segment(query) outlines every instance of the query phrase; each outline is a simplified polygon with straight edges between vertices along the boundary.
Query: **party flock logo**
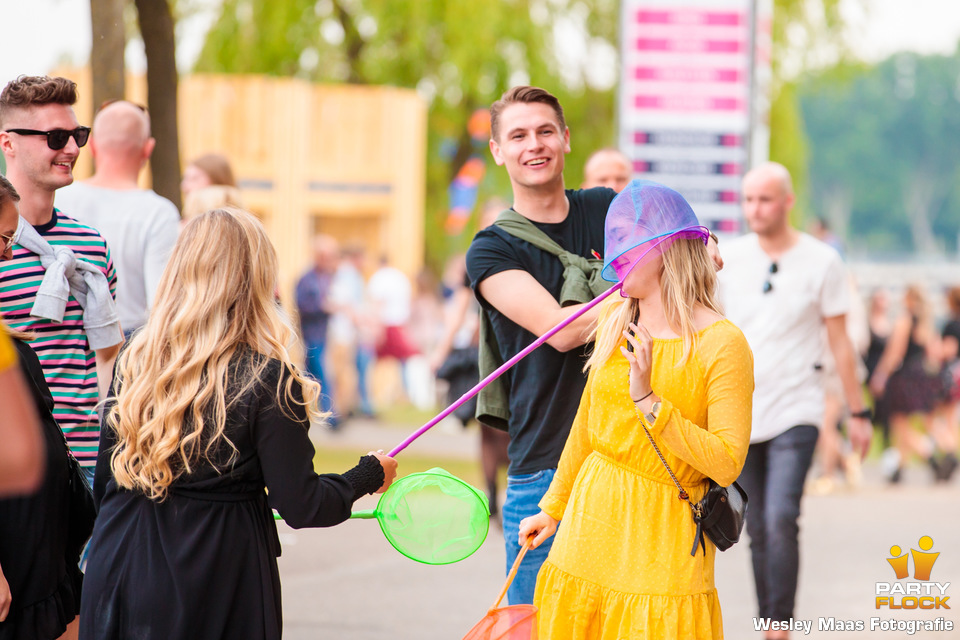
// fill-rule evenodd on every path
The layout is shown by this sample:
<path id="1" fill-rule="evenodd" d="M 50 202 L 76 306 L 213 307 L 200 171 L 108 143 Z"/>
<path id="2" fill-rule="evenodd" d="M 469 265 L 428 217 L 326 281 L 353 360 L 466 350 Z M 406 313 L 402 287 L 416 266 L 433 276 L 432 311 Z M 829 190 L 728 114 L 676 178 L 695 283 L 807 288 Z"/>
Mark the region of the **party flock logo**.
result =
<path id="1" fill-rule="evenodd" d="M 953 632 L 955 626 L 954 621 L 947 618 L 950 598 L 946 593 L 951 584 L 932 581 L 931 576 L 940 553 L 932 551 L 935 541 L 929 536 L 922 536 L 918 542 L 919 549 L 911 549 L 908 554 L 895 544 L 890 549 L 890 557 L 886 559 L 895 574 L 896 582 L 876 582 L 875 604 L 876 610 L 883 610 L 882 614 L 865 619 L 845 619 L 834 617 L 819 617 L 817 621 L 792 618 L 788 621 L 777 621 L 766 618 L 754 618 L 755 630 L 794 630 L 808 636 L 815 628 L 821 632 L 843 632 L 852 631 L 889 632 L 909 636 L 925 631 L 936 632 Z M 904 618 L 904 610 L 918 617 Z M 912 580 L 910 573 L 911 559 L 913 566 Z M 886 637 L 880 635 L 869 637 Z"/>
<path id="2" fill-rule="evenodd" d="M 887 559 L 896 576 L 897 582 L 876 582 L 875 605 L 877 609 L 923 609 L 927 610 L 938 609 L 950 609 L 949 598 L 945 592 L 951 584 L 931 581 L 931 573 L 940 553 L 931 551 L 935 543 L 930 536 L 922 536 L 918 542 L 919 550 L 911 549 L 909 554 L 896 545 L 892 546 L 890 550 L 891 557 Z M 905 581 L 909 576 L 909 563 L 913 560 L 913 581 Z"/>

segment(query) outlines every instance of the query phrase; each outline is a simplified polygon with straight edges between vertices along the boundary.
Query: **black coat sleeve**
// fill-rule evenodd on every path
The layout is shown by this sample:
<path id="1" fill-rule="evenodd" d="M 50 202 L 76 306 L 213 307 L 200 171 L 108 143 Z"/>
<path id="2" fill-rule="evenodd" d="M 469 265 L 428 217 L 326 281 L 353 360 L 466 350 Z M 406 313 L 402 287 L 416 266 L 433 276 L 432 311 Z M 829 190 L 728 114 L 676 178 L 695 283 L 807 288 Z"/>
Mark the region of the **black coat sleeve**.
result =
<path id="1" fill-rule="evenodd" d="M 269 505 L 277 511 L 292 528 L 333 526 L 349 519 L 353 502 L 360 495 L 374 491 L 380 486 L 355 487 L 345 476 L 335 474 L 317 474 L 314 470 L 315 449 L 308 436 L 309 422 L 305 408 L 295 402 L 277 401 L 276 384 L 277 378 L 282 376 L 284 385 L 290 375 L 278 361 L 272 361 L 262 386 L 253 425 L 253 436 L 268 492 Z M 302 386 L 294 379 L 292 389 L 295 400 L 302 401 Z"/>

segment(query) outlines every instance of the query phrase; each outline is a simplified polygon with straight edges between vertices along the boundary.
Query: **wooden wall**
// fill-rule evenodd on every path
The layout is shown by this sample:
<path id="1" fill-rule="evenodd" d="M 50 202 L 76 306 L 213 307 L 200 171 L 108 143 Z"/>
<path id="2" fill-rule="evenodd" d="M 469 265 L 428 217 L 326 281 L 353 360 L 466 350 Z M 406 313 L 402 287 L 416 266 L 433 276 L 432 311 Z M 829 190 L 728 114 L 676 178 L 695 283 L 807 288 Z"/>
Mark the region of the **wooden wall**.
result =
<path id="1" fill-rule="evenodd" d="M 382 255 L 413 278 L 423 265 L 427 105 L 414 91 L 388 87 L 312 84 L 302 80 L 235 75 L 193 75 L 182 77 L 179 88 L 180 149 L 183 167 L 202 153 L 219 152 L 229 157 L 247 208 L 262 218 L 279 253 L 282 291 L 287 302 L 292 301 L 292 289 L 301 273 L 311 265 L 310 241 L 315 232 L 329 233 L 343 242 L 361 243 L 368 249 L 371 265 Z M 91 106 L 82 100 L 89 95 L 89 71 L 60 71 L 56 73 L 72 78 L 80 84 L 81 101 L 76 110 L 81 124 L 91 124 Z M 145 105 L 145 79 L 132 76 L 128 82 L 128 98 Z M 89 153 L 82 153 L 76 172 L 78 179 L 89 175 L 91 168 Z"/>

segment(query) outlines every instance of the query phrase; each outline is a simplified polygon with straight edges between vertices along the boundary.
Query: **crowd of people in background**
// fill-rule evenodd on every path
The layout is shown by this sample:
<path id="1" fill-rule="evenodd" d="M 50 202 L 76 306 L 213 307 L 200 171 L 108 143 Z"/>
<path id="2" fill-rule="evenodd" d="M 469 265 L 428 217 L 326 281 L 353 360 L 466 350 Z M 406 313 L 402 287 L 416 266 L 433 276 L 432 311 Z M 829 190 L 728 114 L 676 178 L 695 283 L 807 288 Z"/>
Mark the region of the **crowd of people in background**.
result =
<path id="1" fill-rule="evenodd" d="M 563 187 L 563 161 L 571 143 L 558 100 L 543 89 L 518 86 L 492 106 L 491 153 L 511 179 L 512 199 L 485 202 L 470 253 L 451 256 L 440 273 L 407 274 L 358 238 L 335 238 L 320 227 L 288 310 L 281 303 L 275 253 L 259 220 L 247 211 L 228 158 L 212 153 L 197 157 L 183 170 L 183 210 L 137 182 L 154 148 L 148 110 L 122 99 L 101 106 L 90 130 L 75 119 L 76 86 L 64 78 L 20 77 L 0 93 L 0 143 L 8 173 L 0 178 L 0 312 L 13 343 L 0 342 L 0 391 L 4 408 L 31 430 L 3 437 L 27 462 L 46 443 L 45 472 L 0 460 L 0 639 L 32 628 L 35 637 L 145 637 L 222 637 L 252 626 L 280 638 L 279 578 L 270 506 L 296 526 L 329 526 L 344 520 L 360 495 L 386 490 L 396 473 L 396 461 L 372 451 L 345 474 L 315 474 L 307 429 L 314 423 L 336 432 L 407 403 L 429 413 L 455 401 L 490 370 L 611 286 L 600 282 L 608 207 L 648 188 L 632 182 L 633 164 L 617 149 L 600 149 L 586 161 L 581 190 Z M 633 482 L 618 475 L 635 465 L 662 473 L 656 458 L 635 454 L 647 441 L 611 442 L 610 425 L 644 425 L 662 441 L 685 483 L 738 478 L 752 498 L 748 527 L 761 618 L 792 618 L 799 565 L 797 521 L 805 485 L 822 494 L 861 483 L 860 462 L 877 430 L 885 481 L 896 485 L 914 460 L 930 468 L 930 482 L 950 482 L 957 471 L 960 442 L 960 287 L 928 292 L 919 282 L 901 291 L 877 289 L 864 298 L 843 262 L 843 243 L 818 219 L 805 234 L 788 222 L 795 195 L 787 169 L 769 162 L 745 175 L 743 212 L 751 233 L 722 247 L 689 211 L 689 229 L 703 229 L 664 250 L 657 268 L 638 269 L 616 305 L 589 310 L 504 376 L 506 396 L 491 387 L 453 413 L 451 424 L 478 429 L 484 483 L 492 516 L 502 523 L 508 568 L 529 534 L 537 540 L 509 593 L 510 603 L 539 602 L 545 626 L 562 630 L 576 617 L 600 620 L 600 612 L 574 602 L 573 593 L 589 587 L 601 596 L 660 588 L 659 578 L 641 568 L 624 573 L 620 555 L 601 563 L 569 541 L 592 536 L 595 509 L 637 528 L 637 536 L 610 535 L 624 555 L 641 540 L 667 537 L 600 495 Z M 687 538 L 658 551 L 680 575 L 644 615 L 644 625 L 662 614 L 670 598 L 697 601 L 695 627 L 711 638 L 721 626 L 718 603 L 697 598 L 712 589 L 713 552 L 691 560 Z M 88 551 L 74 545 L 66 507 L 74 469 L 91 485 L 99 514 Z M 243 616 L 229 598 L 204 600 L 204 571 L 245 586 Z M 191 595 L 177 610 L 156 606 L 150 591 L 158 586 Z M 92 177 L 74 184 L 71 168 L 87 142 L 96 167 Z M 561 302 L 571 261 L 590 284 L 586 291 Z M 160 557 L 160 547 L 201 538 L 199 556 Z M 633 624 L 637 605 L 629 596 L 618 603 L 617 624 Z M 698 292 L 693 301 L 661 303 L 661 288 Z M 688 518 L 664 497 L 660 527 Z M 617 392 L 600 418 L 588 412 L 591 397 Z M 302 351 L 287 349 L 289 319 L 298 324 Z M 81 607 L 79 567 L 89 561 L 88 592 Z M 655 371 L 650 358 L 676 361 L 670 376 Z M 232 523 L 229 536 L 208 516 L 212 508 Z M 194 513 L 190 528 L 171 515 L 172 508 Z M 724 419 L 725 427 L 704 427 L 710 410 Z M 713 362 L 706 379 L 688 358 Z M 678 194 L 670 208 L 684 212 L 690 207 Z M 149 425 L 147 438 L 129 427 L 134 421 Z M 227 569 L 222 553 L 246 560 Z M 712 393 L 709 384 L 729 384 L 726 394 Z M 30 497 L 6 498 L 10 491 L 35 491 Z M 581 464 L 596 476 L 578 479 Z"/>

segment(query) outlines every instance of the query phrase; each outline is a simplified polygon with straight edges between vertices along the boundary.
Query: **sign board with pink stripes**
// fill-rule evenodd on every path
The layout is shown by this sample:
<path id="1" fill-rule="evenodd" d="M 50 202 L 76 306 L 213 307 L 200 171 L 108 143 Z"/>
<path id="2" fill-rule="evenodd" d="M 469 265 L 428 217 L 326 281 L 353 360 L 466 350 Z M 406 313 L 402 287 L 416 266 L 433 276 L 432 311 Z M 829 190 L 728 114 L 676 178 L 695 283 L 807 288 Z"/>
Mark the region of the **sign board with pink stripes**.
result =
<path id="1" fill-rule="evenodd" d="M 621 76 L 619 102 L 619 146 L 632 159 L 635 176 L 660 182 L 680 191 L 688 199 L 703 224 L 718 232 L 736 233 L 741 230 L 740 181 L 749 164 L 766 160 L 768 143 L 766 90 L 769 80 L 769 68 L 771 0 L 621 0 Z"/>

